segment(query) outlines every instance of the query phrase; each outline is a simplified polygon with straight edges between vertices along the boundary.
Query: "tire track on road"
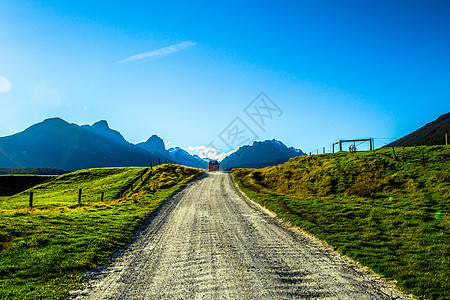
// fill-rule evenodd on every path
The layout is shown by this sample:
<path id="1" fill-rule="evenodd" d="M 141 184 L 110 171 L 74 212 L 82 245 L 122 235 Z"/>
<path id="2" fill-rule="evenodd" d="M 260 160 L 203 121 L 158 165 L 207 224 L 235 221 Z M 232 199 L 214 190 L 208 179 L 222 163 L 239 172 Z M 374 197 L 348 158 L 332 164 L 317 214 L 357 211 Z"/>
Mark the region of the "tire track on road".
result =
<path id="1" fill-rule="evenodd" d="M 210 173 L 193 182 L 166 202 L 138 231 L 127 246 L 122 249 L 105 264 L 88 273 L 88 281 L 70 294 L 71 299 L 291 299 L 307 298 L 328 299 L 409 299 L 407 297 L 358 267 L 307 234 L 289 228 L 258 205 L 242 195 L 235 185 L 229 173 Z"/>

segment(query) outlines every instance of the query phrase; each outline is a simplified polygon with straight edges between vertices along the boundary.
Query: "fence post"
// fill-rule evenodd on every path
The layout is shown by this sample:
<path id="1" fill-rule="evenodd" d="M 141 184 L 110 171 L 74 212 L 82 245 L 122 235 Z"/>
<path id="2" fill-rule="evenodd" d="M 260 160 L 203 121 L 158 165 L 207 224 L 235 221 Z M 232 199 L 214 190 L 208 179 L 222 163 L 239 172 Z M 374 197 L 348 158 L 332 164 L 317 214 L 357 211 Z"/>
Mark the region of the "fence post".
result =
<path id="1" fill-rule="evenodd" d="M 445 140 L 447 146 L 448 144 L 448 133 L 445 133 Z"/>
<path id="2" fill-rule="evenodd" d="M 29 195 L 29 207 L 32 208 L 33 206 L 33 192 L 31 191 Z"/>
<path id="3" fill-rule="evenodd" d="M 152 162 L 150 162 L 150 169 L 152 169 Z"/>
<path id="4" fill-rule="evenodd" d="M 165 159 L 165 164 L 167 164 L 167 159 Z"/>
<path id="5" fill-rule="evenodd" d="M 78 205 L 81 205 L 82 191 L 81 187 L 78 192 Z"/>
<path id="6" fill-rule="evenodd" d="M 160 162 L 160 158 L 158 158 L 158 165 L 162 164 Z"/>
<path id="7" fill-rule="evenodd" d="M 323 154 L 325 154 L 325 147 L 323 147 Z"/>
<path id="8" fill-rule="evenodd" d="M 101 202 L 103 202 L 104 198 L 104 192 L 101 192 Z"/>
<path id="9" fill-rule="evenodd" d="M 394 158 L 396 161 L 397 159 L 394 147 L 392 147 Z"/>

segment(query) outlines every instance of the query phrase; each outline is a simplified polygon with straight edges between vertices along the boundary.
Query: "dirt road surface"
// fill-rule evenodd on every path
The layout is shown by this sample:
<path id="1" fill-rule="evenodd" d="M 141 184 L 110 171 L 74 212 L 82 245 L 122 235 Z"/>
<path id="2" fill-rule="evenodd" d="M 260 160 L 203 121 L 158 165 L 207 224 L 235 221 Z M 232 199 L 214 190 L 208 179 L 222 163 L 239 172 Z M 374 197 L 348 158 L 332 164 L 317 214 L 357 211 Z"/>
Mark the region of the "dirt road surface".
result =
<path id="1" fill-rule="evenodd" d="M 78 289 L 70 293 L 71 299 L 299 299 L 408 299 L 404 295 L 366 273 L 362 269 L 323 245 L 320 241 L 300 231 L 290 228 L 265 210 L 242 195 L 235 185 L 229 173 L 209 173 L 195 181 L 163 204 L 159 210 L 136 232 L 129 244 L 119 251 L 103 265 L 89 272 L 86 282 Z"/>

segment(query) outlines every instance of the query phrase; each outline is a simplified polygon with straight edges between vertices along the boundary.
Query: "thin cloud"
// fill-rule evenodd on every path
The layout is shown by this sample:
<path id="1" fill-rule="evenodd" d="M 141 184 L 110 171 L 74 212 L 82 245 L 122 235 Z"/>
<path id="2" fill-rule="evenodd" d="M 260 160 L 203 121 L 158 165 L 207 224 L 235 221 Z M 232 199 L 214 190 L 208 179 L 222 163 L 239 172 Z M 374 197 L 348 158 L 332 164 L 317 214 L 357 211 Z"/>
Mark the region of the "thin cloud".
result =
<path id="1" fill-rule="evenodd" d="M 120 63 L 127 63 L 131 62 L 138 63 L 143 63 L 153 59 L 155 59 L 168 55 L 175 53 L 192 46 L 196 45 L 198 43 L 191 41 L 184 41 L 184 42 L 166 47 L 147 52 L 139 54 L 134 55 L 119 61 L 117 62 Z"/>

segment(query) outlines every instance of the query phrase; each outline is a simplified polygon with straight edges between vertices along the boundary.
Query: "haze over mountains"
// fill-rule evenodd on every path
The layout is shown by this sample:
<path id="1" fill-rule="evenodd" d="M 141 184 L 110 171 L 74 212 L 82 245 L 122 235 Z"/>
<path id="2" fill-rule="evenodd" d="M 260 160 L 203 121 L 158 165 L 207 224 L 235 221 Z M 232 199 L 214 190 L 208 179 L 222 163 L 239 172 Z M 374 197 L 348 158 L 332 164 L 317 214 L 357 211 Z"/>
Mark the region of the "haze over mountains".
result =
<path id="1" fill-rule="evenodd" d="M 67 170 L 74 170 L 97 167 L 144 166 L 172 161 L 172 162 L 198 168 L 207 168 L 208 161 L 196 155 L 192 155 L 180 147 L 166 148 L 163 140 L 156 135 L 152 135 L 147 141 L 136 144 L 129 143 L 119 132 L 110 128 L 107 122 L 103 120 L 90 125 L 79 125 L 67 122 L 59 118 L 51 118 L 31 126 L 23 131 L 12 135 L 0 138 L 0 168 L 47 168 Z M 254 142 L 252 146 L 244 146 L 223 160 L 221 168 L 242 167 L 262 167 L 282 163 L 295 156 L 302 155 L 302 151 L 292 148 L 288 148 L 281 142 L 274 140 L 261 142 Z"/>

